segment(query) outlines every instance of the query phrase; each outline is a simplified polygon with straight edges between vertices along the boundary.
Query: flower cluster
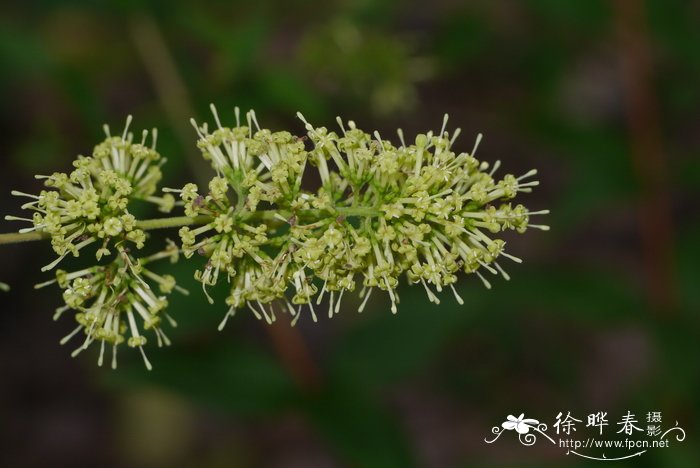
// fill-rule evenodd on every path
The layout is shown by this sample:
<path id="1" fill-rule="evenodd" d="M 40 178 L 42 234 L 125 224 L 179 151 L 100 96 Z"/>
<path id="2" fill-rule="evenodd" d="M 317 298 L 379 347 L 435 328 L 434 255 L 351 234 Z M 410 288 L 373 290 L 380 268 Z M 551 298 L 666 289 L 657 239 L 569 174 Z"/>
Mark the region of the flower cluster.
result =
<path id="1" fill-rule="evenodd" d="M 155 149 L 157 133 L 153 130 L 150 147 L 145 145 L 150 132 L 144 131 L 140 142 L 136 143 L 128 130 L 131 119 L 129 115 L 122 136 L 110 136 L 109 128 L 105 126 L 106 139 L 95 147 L 91 157 L 80 156 L 73 162 L 74 170 L 69 173 L 56 173 L 46 176 L 36 176 L 44 181 L 46 189 L 35 195 L 14 191 L 13 195 L 25 197 L 31 200 L 21 208 L 33 211 L 32 219 L 7 216 L 7 220 L 18 220 L 31 222 L 33 226 L 19 232 L 39 231 L 50 235 L 53 250 L 59 257 L 42 270 L 46 271 L 52 269 L 69 254 L 77 257 L 84 247 L 97 243 L 96 256 L 98 260 L 109 253 L 110 240 L 116 243 L 130 242 L 140 249 L 144 246 L 145 234 L 137 225 L 135 217 L 127 209 L 132 200 L 142 200 L 156 204 L 161 211 L 169 212 L 176 202 L 172 195 L 154 196 L 162 175 L 160 167 L 165 161 Z"/>
<path id="2" fill-rule="evenodd" d="M 207 261 L 194 275 L 211 303 L 208 288 L 225 280 L 229 285 L 228 310 L 219 328 L 238 310 L 248 308 L 257 318 L 272 323 L 279 312 L 291 314 L 293 326 L 307 306 L 313 320 L 317 321 L 316 307 L 328 296 L 328 317 L 339 313 L 344 295 L 359 290 L 361 313 L 374 290 L 384 291 L 390 299 L 392 313 L 397 313 L 400 280 L 423 286 L 430 301 L 439 304 L 438 294 L 449 288 L 459 303 L 464 303 L 455 288 L 459 273 L 473 273 L 490 289 L 484 272 L 509 278 L 501 264 L 502 259 L 521 260 L 507 253 L 499 234 L 509 229 L 523 234 L 528 228 L 549 229 L 545 225 L 530 224 L 530 218 L 549 211 L 531 211 L 514 201 L 518 194 L 530 192 L 537 183 L 534 169 L 519 177 L 509 174 L 496 178 L 500 162 L 490 165 L 474 158 L 481 135 L 470 152 L 455 152 L 452 147 L 460 131 L 446 132 L 447 115 L 440 131 L 420 134 L 409 144 L 400 129 L 397 144 L 338 119 L 339 131 L 313 126 L 298 114 L 307 132 L 304 136 L 261 128 L 253 111 L 246 113 L 244 123 L 237 108 L 234 127 L 225 127 L 212 105 L 215 129 L 192 121 L 199 137 L 197 145 L 216 173 L 203 189 L 190 182 L 181 189 L 164 189 L 165 195 L 156 195 L 164 158 L 155 150 L 156 132 L 144 131 L 138 144 L 128 131 L 130 116 L 121 136 L 110 136 L 95 147 L 90 157 L 78 156 L 71 172 L 40 176 L 46 187 L 37 196 L 16 191 L 12 194 L 31 199 L 22 208 L 32 211 L 32 218 L 5 217 L 33 223 L 11 238 L 27 240 L 48 237 L 58 258 L 41 270 L 51 270 L 70 254 L 76 257 L 90 245 L 99 264 L 72 272 L 57 270 L 55 279 L 36 286 L 59 284 L 65 305 L 56 310 L 55 318 L 73 310 L 77 326 L 61 343 L 82 332 L 85 337 L 73 356 L 88 348 L 94 341 L 101 342 L 98 363 L 102 366 L 106 344 L 113 346 L 113 368 L 120 343 L 140 350 L 147 368 L 151 368 L 143 347 L 147 340 L 143 333 L 152 332 L 159 345 L 170 344 L 161 327 L 164 318 L 174 326 L 175 322 L 165 311 L 168 293 L 180 289 L 171 275 L 160 275 L 146 267 L 152 260 L 202 255 Z M 172 243 L 163 251 L 150 256 L 134 255 L 132 247 L 143 248 L 146 228 L 180 227 L 181 248 Z M 178 204 L 184 208 L 185 217 L 139 221 L 129 211 L 132 201 L 150 202 L 166 213 Z M 313 170 L 320 182 L 315 190 L 301 187 L 305 176 Z"/>
<path id="3" fill-rule="evenodd" d="M 63 291 L 64 306 L 57 309 L 54 317 L 55 321 L 69 310 L 75 311 L 76 328 L 60 341 L 63 345 L 80 332 L 85 336 L 83 343 L 71 354 L 75 357 L 95 341 L 100 342 L 99 367 L 103 364 L 105 345 L 112 345 L 112 367 L 117 368 L 117 347 L 124 342 L 131 348 L 139 348 L 146 366 L 150 371 L 151 367 L 143 348 L 147 341 L 141 330 L 152 331 L 157 340 L 158 346 L 169 345 L 170 341 L 161 328 L 164 317 L 173 327 L 177 325 L 165 310 L 168 304 L 165 295 L 176 289 L 186 295 L 187 291 L 176 285 L 175 278 L 169 275 L 160 275 L 144 267 L 150 262 L 167 257 L 176 263 L 179 250 L 172 242 L 165 250 L 145 258 L 137 259 L 124 249 L 120 248 L 113 261 L 105 265 L 94 266 L 73 272 L 57 270 L 55 279 L 35 286 L 39 288 L 57 283 Z"/>
<path id="4" fill-rule="evenodd" d="M 177 286 L 172 275 L 161 276 L 146 268 L 147 263 L 163 258 L 178 259 L 179 248 L 172 242 L 165 251 L 139 259 L 131 253 L 131 247 L 144 248 L 146 234 L 128 208 L 133 201 L 140 200 L 154 204 L 163 212 L 170 212 L 176 203 L 173 195 L 156 196 L 157 186 L 162 177 L 161 167 L 166 161 L 155 149 L 157 137 L 156 130 L 143 132 L 140 142 L 135 142 L 128 130 L 131 120 L 129 116 L 121 136 L 111 136 L 109 127 L 105 126 L 106 139 L 97 145 L 90 156 L 78 156 L 70 173 L 57 173 L 47 176 L 38 176 L 46 188 L 36 195 L 13 191 L 13 195 L 31 199 L 21 207 L 33 212 L 31 219 L 7 216 L 8 220 L 30 221 L 33 226 L 20 230 L 20 234 L 36 232 L 49 237 L 57 258 L 41 270 L 51 270 L 70 254 L 76 257 L 90 245 L 99 264 L 70 273 L 58 269 L 55 279 L 36 286 L 41 287 L 56 283 L 63 289 L 64 306 L 56 310 L 55 319 L 70 310 L 75 311 L 76 329 L 62 340 L 62 345 L 81 331 L 85 336 L 83 343 L 73 352 L 74 357 L 96 340 L 101 343 L 98 364 L 102 365 L 105 345 L 111 345 L 113 350 L 112 366 L 116 367 L 117 346 L 125 342 L 130 347 L 139 348 L 148 369 L 152 368 L 143 349 L 146 339 L 141 330 L 154 332 L 159 346 L 171 343 L 161 328 L 163 317 L 174 326 L 174 320 L 164 311 L 168 303 L 164 296 L 175 289 L 186 292 Z"/>
<path id="5" fill-rule="evenodd" d="M 179 190 L 187 214 L 207 220 L 201 227 L 182 227 L 180 235 L 186 257 L 198 253 L 208 258 L 205 268 L 195 274 L 205 290 L 224 276 L 231 285 L 227 303 L 230 307 L 222 325 L 237 310 L 246 306 L 259 318 L 275 321 L 275 303 L 298 320 L 302 305 L 307 304 L 315 321 L 313 302 L 319 304 L 326 293 L 330 296 L 329 317 L 338 312 L 343 294 L 361 287 L 361 312 L 374 288 L 388 293 L 392 312 L 397 312 L 399 277 L 405 277 L 410 284 L 422 284 L 431 302 L 440 303 L 436 294 L 449 287 L 462 304 L 454 287 L 458 272 L 474 273 L 490 288 L 482 270 L 508 278 L 499 261 L 503 258 L 520 261 L 504 251 L 505 242 L 493 236 L 509 228 L 523 234 L 529 227 L 548 229 L 544 226 L 530 224 L 530 216 L 548 211 L 532 212 L 512 201 L 520 192 L 530 192 L 537 182 L 529 180 L 537 173 L 533 170 L 519 177 L 508 174 L 496 180 L 497 161 L 492 167 L 474 157 L 480 138 L 470 153 L 456 153 L 451 149 L 460 130 L 451 134 L 446 131 L 447 115 L 439 132 L 420 134 L 408 145 L 399 129 L 400 146 L 361 130 L 352 122 L 339 121 L 340 133 L 312 126 L 300 115 L 308 135 L 300 139 L 287 132 L 274 132 L 260 127 L 252 110 L 242 126 L 237 108 L 235 128 L 223 127 L 213 106 L 216 129 L 193 122 L 199 136 L 198 147 L 217 173 L 203 192 L 192 183 Z M 316 166 L 322 184 L 313 194 L 300 188 L 306 166 Z"/>

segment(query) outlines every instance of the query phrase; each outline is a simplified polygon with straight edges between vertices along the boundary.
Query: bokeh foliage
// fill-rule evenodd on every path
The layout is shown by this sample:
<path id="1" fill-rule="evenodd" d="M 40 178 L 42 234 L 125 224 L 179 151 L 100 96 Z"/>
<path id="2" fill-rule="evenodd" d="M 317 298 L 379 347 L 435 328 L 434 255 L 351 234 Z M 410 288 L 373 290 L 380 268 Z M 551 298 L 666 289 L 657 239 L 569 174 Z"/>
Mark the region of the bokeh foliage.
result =
<path id="1" fill-rule="evenodd" d="M 407 134 L 438 127 L 444 112 L 464 131 L 457 148 L 468 151 L 477 132 L 485 133 L 479 156 L 487 160 L 501 159 L 510 172 L 539 168 L 541 185 L 527 202 L 535 209 L 551 208 L 550 232 L 510 238 L 510 251 L 526 260 L 510 268 L 512 282 L 497 281 L 489 292 L 474 277 L 460 280 L 461 307 L 446 295 L 440 307 L 431 306 L 421 290 L 403 290 L 399 315 L 393 316 L 379 294 L 361 316 L 348 300 L 339 317 L 316 324 L 299 323 L 299 335 L 277 337 L 244 313 L 237 315 L 222 334 L 215 329 L 225 310 L 221 293 L 215 306 L 208 306 L 191 277 L 195 265 L 179 264 L 174 268 L 193 295 L 173 302 L 170 310 L 180 323 L 171 349 L 151 351 L 155 372 L 145 373 L 137 356 L 122 356 L 118 373 L 94 368 L 91 355 L 72 360 L 58 342 L 72 324 L 50 321 L 54 291 L 31 292 L 49 246 L 4 247 L 0 279 L 13 285 L 13 293 L 2 296 L 0 367 L 2 377 L 0 437 L 9 442 L 0 457 L 11 467 L 21 462 L 86 465 L 97 457 L 108 465 L 287 466 L 486 466 L 579 463 L 561 454 L 508 442 L 489 447 L 481 441 L 508 414 L 525 413 L 552 423 L 558 411 L 589 412 L 664 411 L 668 425 L 677 419 L 690 435 L 684 443 L 648 453 L 638 461 L 649 466 L 696 466 L 700 371 L 697 365 L 700 295 L 697 201 L 700 168 L 698 126 L 700 119 L 700 9 L 695 2 L 652 0 L 644 2 L 653 61 L 653 84 L 672 201 L 674 303 L 659 310 L 648 302 L 639 218 L 641 184 L 634 170 L 612 1 L 583 0 L 393 2 L 388 0 L 273 2 L 91 2 L 44 0 L 0 5 L 0 90 L 2 212 L 17 214 L 8 190 L 36 188 L 33 174 L 66 169 L 75 155 L 88 151 L 100 136 L 103 121 L 118 127 L 129 112 L 135 115 L 135 128 L 160 128 L 159 150 L 168 157 L 165 186 L 175 186 L 207 174 L 186 119 L 205 116 L 210 101 L 230 120 L 233 106 L 254 107 L 265 126 L 304 131 L 293 115 L 299 109 L 313 122 L 333 127 L 335 114 L 387 135 L 400 125 Z M 309 358 L 291 365 L 284 357 L 284 344 L 297 348 Z M 174 420 L 188 427 L 175 435 Z M 136 430 L 147 418 L 149 431 Z M 3 221 L 2 232 L 16 228 Z"/>

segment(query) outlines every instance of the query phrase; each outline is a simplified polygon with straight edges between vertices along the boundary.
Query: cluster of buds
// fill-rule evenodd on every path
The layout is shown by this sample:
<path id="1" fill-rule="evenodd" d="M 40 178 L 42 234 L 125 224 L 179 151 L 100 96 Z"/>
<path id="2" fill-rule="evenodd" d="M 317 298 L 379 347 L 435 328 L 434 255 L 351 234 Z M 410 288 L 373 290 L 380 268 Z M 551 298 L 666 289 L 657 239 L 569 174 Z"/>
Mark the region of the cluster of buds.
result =
<path id="1" fill-rule="evenodd" d="M 537 172 L 533 170 L 519 177 L 509 174 L 495 180 L 499 162 L 491 166 L 474 158 L 480 135 L 471 153 L 456 153 L 451 149 L 459 132 L 446 132 L 447 115 L 440 131 L 417 135 L 413 144 L 407 144 L 399 129 L 399 145 L 358 129 L 354 123 L 338 119 L 339 133 L 311 126 L 300 113 L 310 145 L 286 132 L 272 132 L 259 126 L 254 111 L 248 112 L 243 126 L 236 108 L 236 127 L 224 127 L 212 105 L 216 126 L 210 133 L 208 126 L 193 124 L 199 136 L 198 147 L 217 173 L 204 192 L 192 183 L 179 190 L 187 214 L 208 220 L 197 228 L 183 227 L 180 232 L 185 255 L 201 254 L 209 259 L 204 269 L 195 274 L 205 290 L 224 275 L 231 286 L 227 302 L 229 309 L 221 326 L 236 310 L 247 306 L 257 318 L 275 321 L 275 309 L 292 314 L 294 324 L 299 318 L 302 305 L 308 305 L 314 322 L 317 318 L 313 305 L 329 294 L 329 318 L 339 311 L 343 294 L 360 287 L 361 312 L 374 288 L 388 293 L 394 314 L 400 299 L 397 290 L 400 277 L 423 286 L 431 302 L 440 303 L 437 294 L 449 286 L 459 303 L 463 302 L 454 288 L 458 272 L 475 273 L 489 289 L 490 285 L 481 270 L 509 278 L 499 262 L 503 257 L 517 262 L 521 260 L 504 252 L 505 241 L 492 236 L 510 228 L 522 234 L 529 227 L 544 229 L 548 226 L 530 224 L 530 216 L 548 212 L 533 212 L 511 202 L 519 192 L 530 192 L 537 182 L 530 180 Z M 316 166 L 322 184 L 313 194 L 300 188 L 306 166 Z"/>
<path id="2" fill-rule="evenodd" d="M 98 365 L 103 366 L 105 345 L 112 345 L 112 369 L 117 367 L 117 349 L 120 344 L 126 343 L 129 348 L 139 348 L 146 367 L 150 370 L 151 366 L 143 348 L 148 339 L 141 331 L 154 333 L 159 347 L 171 344 L 161 327 L 164 318 L 174 327 L 177 323 L 165 310 L 168 304 L 166 296 L 176 289 L 186 295 L 187 291 L 177 286 L 175 278 L 169 275 L 160 275 L 146 268 L 147 263 L 168 257 L 173 263 L 177 261 L 179 249 L 171 242 L 166 249 L 148 257 L 136 259 L 125 249 L 118 247 L 118 253 L 110 263 L 86 268 L 73 272 L 56 270 L 56 279 L 36 285 L 37 289 L 56 283 L 63 291 L 64 306 L 57 309 L 53 319 L 58 320 L 65 312 L 72 310 L 78 326 L 60 341 L 62 345 L 81 332 L 85 337 L 80 346 L 73 351 L 72 356 L 76 356 L 96 341 L 100 342 Z"/>
<path id="3" fill-rule="evenodd" d="M 31 199 L 21 208 L 33 211 L 32 219 L 7 216 L 7 220 L 31 221 L 31 227 L 20 230 L 20 232 L 40 231 L 50 236 L 52 246 L 58 258 L 42 269 L 47 271 L 55 267 L 69 254 L 77 257 L 82 249 L 92 244 L 98 245 L 96 256 L 98 260 L 111 253 L 109 249 L 110 243 L 121 244 L 128 241 L 140 249 L 144 246 L 145 234 L 137 225 L 135 217 L 128 210 L 131 200 L 142 200 L 156 204 L 162 212 L 169 212 L 174 207 L 175 201 L 173 195 L 155 196 L 157 185 L 162 177 L 160 166 L 166 161 L 155 149 L 157 134 L 153 129 L 150 147 L 145 144 L 150 133 L 144 129 L 140 143 L 133 142 L 133 135 L 127 132 L 132 116 L 128 117 L 122 136 L 111 136 L 108 126 L 104 127 L 107 138 L 95 147 L 91 157 L 80 156 L 73 162 L 74 170 L 69 173 L 56 173 L 46 176 L 38 175 L 36 179 L 42 179 L 46 188 L 36 195 L 13 191 L 13 195 Z"/>

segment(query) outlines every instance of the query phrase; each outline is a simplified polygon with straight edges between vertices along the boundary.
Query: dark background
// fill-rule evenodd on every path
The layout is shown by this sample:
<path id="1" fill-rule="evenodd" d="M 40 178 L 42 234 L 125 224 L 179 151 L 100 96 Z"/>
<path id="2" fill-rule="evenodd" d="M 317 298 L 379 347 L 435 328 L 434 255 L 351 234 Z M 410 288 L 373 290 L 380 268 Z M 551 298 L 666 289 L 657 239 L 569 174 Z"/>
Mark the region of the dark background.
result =
<path id="1" fill-rule="evenodd" d="M 86 2 L 56 1 L 4 2 L 0 8 L 0 212 L 18 215 L 20 202 L 9 190 L 39 191 L 34 175 L 69 170 L 71 160 L 100 141 L 103 121 L 119 130 L 127 114 L 135 115 L 134 130 L 159 127 L 159 150 L 169 158 L 164 186 L 178 186 L 211 173 L 198 155 L 189 118 L 209 119 L 207 104 L 215 102 L 226 121 L 233 122 L 232 106 L 255 107 L 262 125 L 302 134 L 303 126 L 293 117 L 297 109 L 317 125 L 334 126 L 335 114 L 388 137 L 399 126 L 408 134 L 438 128 L 445 111 L 463 131 L 456 150 L 469 151 L 478 132 L 485 133 L 478 157 L 487 161 L 502 160 L 505 170 L 517 174 L 538 167 L 542 186 L 519 200 L 532 209 L 551 209 L 550 231 L 507 236 L 510 252 L 526 261 L 510 265 L 511 281 L 496 280 L 490 292 L 474 276 L 460 278 L 459 289 L 466 302 L 461 308 L 446 294 L 440 307 L 430 305 L 421 288 L 403 288 L 399 314 L 391 316 L 387 298 L 377 294 L 362 316 L 351 299 L 335 319 L 269 327 L 242 312 L 220 334 L 215 330 L 227 307 L 221 302 L 209 307 L 192 278 L 192 262 L 171 267 L 193 295 L 172 300 L 170 311 L 180 323 L 173 348 L 147 350 L 156 369 L 148 374 L 136 353 L 122 349 L 118 372 L 96 367 L 96 348 L 74 360 L 57 341 L 73 328 L 72 319 L 50 320 L 61 299 L 57 289 L 32 290 L 32 284 L 49 278 L 38 270 L 54 257 L 47 243 L 1 247 L 0 278 L 14 289 L 0 295 L 0 466 L 262 466 L 266 467 L 385 466 L 551 466 L 587 464 L 542 440 L 527 449 L 509 432 L 491 446 L 483 439 L 510 414 L 524 413 L 551 425 L 560 410 L 584 420 L 589 412 L 608 411 L 611 430 L 628 409 L 642 421 L 648 411 L 663 411 L 663 426 L 683 425 L 689 437 L 634 460 L 640 466 L 697 466 L 700 410 L 698 188 L 700 160 L 700 3 L 680 0 L 392 1 L 384 0 L 276 2 Z M 18 225 L 2 220 L 0 232 L 16 230 Z"/>

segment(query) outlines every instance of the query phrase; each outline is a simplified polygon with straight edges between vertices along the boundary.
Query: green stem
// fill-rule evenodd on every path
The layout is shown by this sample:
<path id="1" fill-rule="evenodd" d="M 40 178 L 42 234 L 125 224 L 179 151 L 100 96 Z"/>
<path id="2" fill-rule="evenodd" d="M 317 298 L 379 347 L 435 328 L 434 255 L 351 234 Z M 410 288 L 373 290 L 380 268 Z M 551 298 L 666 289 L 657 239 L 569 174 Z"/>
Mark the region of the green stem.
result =
<path id="1" fill-rule="evenodd" d="M 211 221 L 211 218 L 206 216 L 190 217 L 182 216 L 184 217 L 178 217 L 160 218 L 138 221 L 136 227 L 145 231 L 150 230 L 172 228 L 190 225 L 198 225 L 205 224 Z M 0 245 L 7 244 L 11 244 L 50 239 L 50 235 L 43 231 L 34 231 L 27 233 L 10 233 L 0 234 Z"/>
<path id="2" fill-rule="evenodd" d="M 49 234 L 42 232 L 38 232 L 34 232 L 26 233 L 12 233 L 0 234 L 0 245 L 5 244 L 10 244 L 41 240 L 50 238 Z"/>
<path id="3" fill-rule="evenodd" d="M 331 216 L 360 217 L 375 217 L 381 214 L 378 209 L 363 207 L 337 207 L 333 210 L 323 210 L 319 209 L 299 210 L 295 212 L 288 210 L 262 210 L 254 212 L 246 213 L 240 218 L 244 221 L 249 221 L 253 220 L 267 222 L 279 219 L 280 215 L 283 218 L 288 219 L 295 215 L 300 219 L 311 220 L 317 220 Z"/>
<path id="4" fill-rule="evenodd" d="M 256 221 L 269 222 L 278 219 L 278 216 L 288 219 L 295 215 L 300 218 L 315 220 L 333 215 L 349 217 L 373 217 L 380 216 L 381 212 L 377 209 L 364 207 L 338 207 L 331 211 L 318 209 L 302 210 L 295 212 L 288 210 L 265 210 L 244 213 L 241 218 L 242 221 Z M 160 218 L 138 221 L 136 227 L 145 231 L 180 227 L 185 226 L 206 224 L 212 221 L 212 217 L 206 216 L 189 217 L 188 216 Z M 10 233 L 0 234 L 0 245 L 43 240 L 50 239 L 50 235 L 42 230 L 26 233 Z"/>
<path id="5" fill-rule="evenodd" d="M 162 229 L 179 227 L 191 225 L 202 225 L 212 221 L 212 217 L 204 216 L 191 217 L 184 216 L 180 217 L 159 218 L 140 221 L 136 222 L 136 227 L 145 231 L 150 230 Z"/>

